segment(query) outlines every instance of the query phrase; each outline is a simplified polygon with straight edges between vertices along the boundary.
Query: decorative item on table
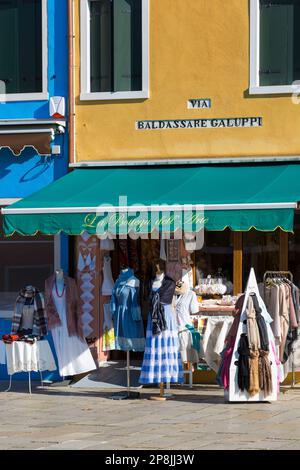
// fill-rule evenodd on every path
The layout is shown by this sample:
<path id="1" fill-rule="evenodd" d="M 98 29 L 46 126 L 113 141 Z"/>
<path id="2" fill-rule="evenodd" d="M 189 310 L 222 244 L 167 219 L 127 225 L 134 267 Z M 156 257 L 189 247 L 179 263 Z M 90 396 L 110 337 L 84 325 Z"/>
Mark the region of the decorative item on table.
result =
<path id="1" fill-rule="evenodd" d="M 200 279 L 199 283 L 195 290 L 197 294 L 203 297 L 208 297 L 216 299 L 221 299 L 223 295 L 227 293 L 227 288 L 225 279 L 221 277 L 216 278 L 210 275 L 206 278 Z"/>
<path id="2" fill-rule="evenodd" d="M 20 339 L 19 335 L 15 334 L 4 334 L 2 337 L 2 341 L 7 344 L 11 344 L 11 343 L 19 340 Z"/>

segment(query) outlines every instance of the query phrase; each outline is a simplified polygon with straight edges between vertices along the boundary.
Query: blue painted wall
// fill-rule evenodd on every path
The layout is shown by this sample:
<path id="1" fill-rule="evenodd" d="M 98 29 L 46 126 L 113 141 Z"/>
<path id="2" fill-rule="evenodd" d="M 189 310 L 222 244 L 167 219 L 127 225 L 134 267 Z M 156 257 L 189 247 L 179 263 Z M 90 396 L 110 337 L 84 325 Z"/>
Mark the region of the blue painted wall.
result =
<path id="1" fill-rule="evenodd" d="M 67 43 L 68 39 L 67 18 L 67 0 L 48 0 L 48 86 L 49 96 L 68 96 L 68 52 Z M 49 118 L 49 105 L 48 101 L 34 101 L 30 102 L 12 102 L 0 104 L 0 119 L 17 119 L 28 118 L 32 119 L 36 118 L 41 119 Z"/>
<path id="2" fill-rule="evenodd" d="M 14 156 L 8 149 L 1 149 L 0 154 L 0 198 L 23 198 L 37 191 L 65 174 L 68 168 L 68 137 L 66 128 L 66 134 L 56 136 L 51 145 L 61 145 L 61 155 L 53 157 L 39 156 L 34 149 L 25 149 L 20 156 Z M 67 0 L 48 0 L 48 87 L 49 97 L 56 96 L 64 96 L 66 100 L 66 111 L 68 108 L 68 49 L 67 45 L 68 37 Z M 49 119 L 49 100 L 43 101 L 27 101 L 0 103 L 0 120 L 42 119 Z"/>
<path id="3" fill-rule="evenodd" d="M 34 149 L 26 148 L 20 156 L 15 156 L 7 149 L 0 150 L 0 198 L 23 198 L 39 190 L 65 174 L 68 168 L 68 134 L 66 128 L 66 134 L 56 136 L 52 144 L 61 145 L 61 155 L 47 157 L 38 155 Z M 68 39 L 67 12 L 67 0 L 48 0 L 48 88 L 49 96 L 64 96 L 66 100 L 66 111 L 68 108 L 68 52 L 67 43 Z M 0 120 L 47 119 L 51 117 L 49 113 L 49 100 L 43 101 L 27 101 L 0 103 Z M 68 238 L 62 235 L 62 254 L 61 258 L 62 266 L 67 273 L 68 267 Z M 0 320 L 0 335 L 10 331 L 10 321 Z M 0 379 L 7 379 L 6 366 L 0 366 Z M 27 379 L 27 374 L 16 374 L 19 379 Z M 53 379 L 59 379 L 58 372 Z M 38 374 L 33 376 L 38 379 Z M 51 346 L 53 346 L 50 338 Z"/>

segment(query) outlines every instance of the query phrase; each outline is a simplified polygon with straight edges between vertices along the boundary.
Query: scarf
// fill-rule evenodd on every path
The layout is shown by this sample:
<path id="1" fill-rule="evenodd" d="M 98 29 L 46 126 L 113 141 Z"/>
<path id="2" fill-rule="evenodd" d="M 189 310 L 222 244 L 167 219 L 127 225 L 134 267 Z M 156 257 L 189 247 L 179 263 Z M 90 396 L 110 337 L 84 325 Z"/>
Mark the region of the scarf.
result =
<path id="1" fill-rule="evenodd" d="M 256 313 L 256 320 L 258 328 L 260 341 L 260 349 L 264 350 L 265 351 L 269 351 L 269 341 L 266 322 L 264 318 L 261 313 L 262 309 L 260 308 L 258 300 L 256 294 L 251 294 L 251 297 L 253 301 L 253 305 Z"/>
<path id="2" fill-rule="evenodd" d="M 256 319 L 256 313 L 254 308 L 253 301 L 251 296 L 249 296 L 248 302 L 246 310 L 247 320 L 247 333 L 249 344 L 249 346 L 251 350 L 256 351 L 260 349 L 260 338 L 259 331 Z"/>
<path id="3" fill-rule="evenodd" d="M 260 391 L 261 389 L 264 393 L 264 397 L 265 397 L 269 396 L 272 392 L 273 389 L 272 384 L 272 376 L 270 362 L 268 357 L 269 353 L 266 351 L 260 350 L 259 359 L 259 383 Z"/>
<path id="4" fill-rule="evenodd" d="M 252 397 L 258 394 L 260 389 L 259 384 L 259 352 L 254 350 L 252 350 L 251 352 L 250 350 L 249 371 L 249 390 L 248 390 L 250 397 Z"/>
<path id="5" fill-rule="evenodd" d="M 246 390 L 247 392 L 249 389 L 249 358 L 250 352 L 249 348 L 248 339 L 246 335 L 242 334 L 240 338 L 238 350 L 239 357 L 238 362 L 238 381 L 239 389 L 242 391 Z"/>
<path id="6" fill-rule="evenodd" d="M 15 308 L 12 323 L 12 333 L 18 333 L 21 329 L 23 310 L 27 300 L 33 301 L 34 310 L 33 323 L 32 334 L 35 336 L 43 336 L 47 335 L 47 326 L 46 315 L 44 307 L 44 300 L 42 295 L 39 290 L 34 287 L 24 288 L 20 291 L 16 300 Z"/>
<path id="7" fill-rule="evenodd" d="M 155 337 L 160 334 L 167 329 L 167 326 L 165 317 L 164 304 L 170 305 L 172 302 L 176 286 L 175 282 L 169 275 L 165 275 L 160 288 L 156 291 L 152 291 L 151 298 L 151 307 L 152 329 L 152 333 Z"/>
<path id="8" fill-rule="evenodd" d="M 152 329 L 152 333 L 155 337 L 156 336 L 160 334 L 167 329 L 166 321 L 165 316 L 164 307 L 160 300 L 160 296 L 159 291 L 152 293 L 151 303 L 151 307 Z"/>

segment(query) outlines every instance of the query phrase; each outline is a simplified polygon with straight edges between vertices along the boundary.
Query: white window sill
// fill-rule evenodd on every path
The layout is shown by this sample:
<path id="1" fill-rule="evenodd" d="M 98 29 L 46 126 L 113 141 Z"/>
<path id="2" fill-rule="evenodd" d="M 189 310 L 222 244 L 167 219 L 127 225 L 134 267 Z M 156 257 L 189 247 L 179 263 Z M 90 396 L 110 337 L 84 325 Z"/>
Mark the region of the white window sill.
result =
<path id="1" fill-rule="evenodd" d="M 258 86 L 250 87 L 249 90 L 249 94 L 252 95 L 260 95 L 281 94 L 290 94 L 299 93 L 300 89 L 300 85 L 289 85 L 285 86 Z"/>
<path id="2" fill-rule="evenodd" d="M 122 100 L 141 99 L 145 99 L 149 98 L 149 91 L 134 91 L 132 92 L 117 92 L 113 93 L 105 92 L 106 93 L 98 92 L 84 92 L 80 94 L 80 101 L 105 101 Z"/>
<path id="3" fill-rule="evenodd" d="M 0 94 L 0 104 L 2 104 L 8 102 L 32 101 L 47 101 L 49 98 L 49 93 L 45 93 L 41 92 L 42 93 L 27 93 L 7 94 Z"/>

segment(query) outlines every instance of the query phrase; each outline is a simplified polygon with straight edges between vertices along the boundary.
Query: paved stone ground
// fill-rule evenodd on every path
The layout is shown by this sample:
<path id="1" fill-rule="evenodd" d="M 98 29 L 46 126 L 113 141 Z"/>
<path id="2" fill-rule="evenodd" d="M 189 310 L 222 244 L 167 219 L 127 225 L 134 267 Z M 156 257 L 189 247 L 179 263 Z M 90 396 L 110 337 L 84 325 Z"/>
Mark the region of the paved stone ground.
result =
<path id="1" fill-rule="evenodd" d="M 35 388 L 32 396 L 28 396 L 26 384 L 14 382 L 13 391 L 6 393 L 0 393 L 0 414 L 1 418 L 0 437 L 0 449 L 57 449 L 86 450 L 90 449 L 123 450 L 141 449 L 150 450 L 171 450 L 260 449 L 300 449 L 300 388 L 280 394 L 280 401 L 272 404 L 225 404 L 221 390 L 213 386 L 197 386 L 192 390 L 185 388 L 173 390 L 175 400 L 164 402 L 149 401 L 147 397 L 159 393 L 157 389 L 144 389 L 140 400 L 126 401 L 111 401 L 109 391 L 49 387 L 42 390 Z M 6 384 L 0 382 L 0 391 L 5 390 Z"/>

